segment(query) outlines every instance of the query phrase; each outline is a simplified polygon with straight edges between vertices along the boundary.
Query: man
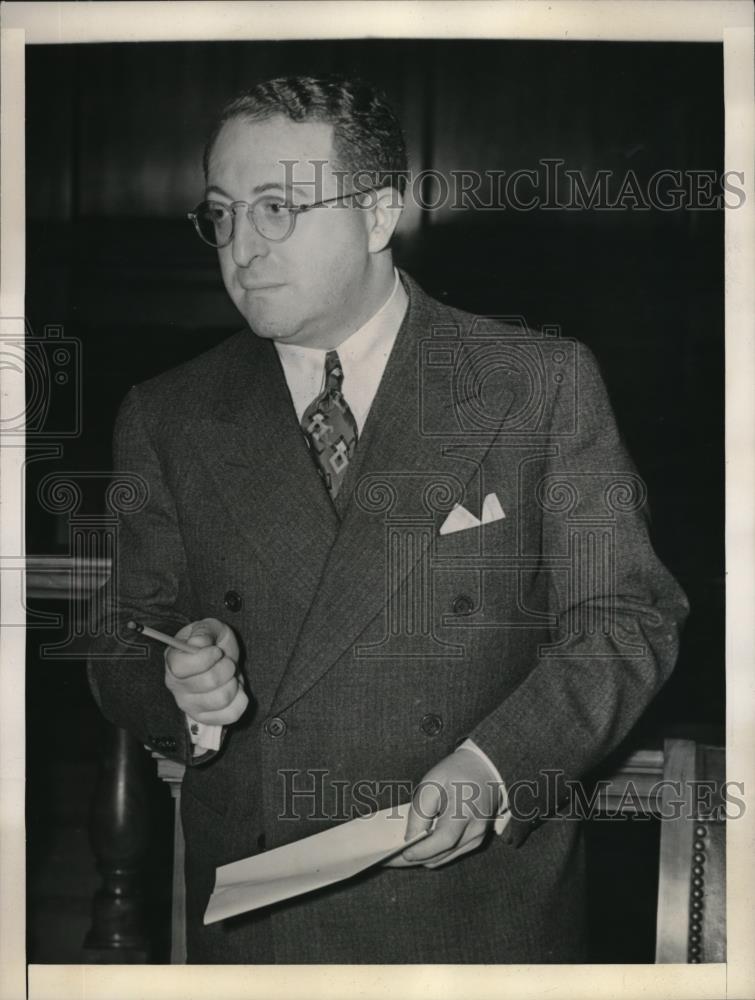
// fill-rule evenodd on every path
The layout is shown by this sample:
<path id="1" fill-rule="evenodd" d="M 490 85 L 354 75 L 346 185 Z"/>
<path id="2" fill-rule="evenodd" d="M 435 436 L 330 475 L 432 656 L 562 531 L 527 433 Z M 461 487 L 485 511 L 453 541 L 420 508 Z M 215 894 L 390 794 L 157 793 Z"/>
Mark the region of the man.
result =
<path id="1" fill-rule="evenodd" d="M 389 243 L 399 219 L 406 162 L 400 127 L 384 101 L 363 83 L 298 77 L 260 84 L 226 108 L 205 151 L 206 201 L 191 214 L 200 236 L 216 248 L 225 286 L 247 326 L 207 354 L 133 389 L 122 406 L 115 433 L 116 469 L 142 476 L 148 500 L 122 522 L 116 590 L 121 627 L 131 617 L 186 641 L 196 653 L 154 646 L 141 661 L 123 654 L 124 632 L 96 641 L 90 671 L 93 689 L 104 714 L 148 745 L 188 763 L 183 789 L 190 962 L 566 962 L 584 959 L 580 825 L 562 815 L 566 781 L 583 777 L 624 737 L 673 667 L 687 601 L 649 546 L 642 486 L 621 444 L 595 362 L 584 347 L 489 323 L 435 302 L 393 265 Z M 206 927 L 201 923 L 217 866 L 300 839 L 348 817 L 413 799 L 405 838 L 430 833 L 388 863 L 329 889 Z"/>

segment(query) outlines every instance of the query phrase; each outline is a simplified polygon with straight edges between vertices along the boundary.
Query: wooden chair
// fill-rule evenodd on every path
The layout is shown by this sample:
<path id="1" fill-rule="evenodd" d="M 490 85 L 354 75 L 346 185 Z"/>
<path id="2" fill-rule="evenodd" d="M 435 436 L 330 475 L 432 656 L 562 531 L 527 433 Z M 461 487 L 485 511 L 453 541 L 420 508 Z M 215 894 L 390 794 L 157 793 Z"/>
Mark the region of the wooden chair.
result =
<path id="1" fill-rule="evenodd" d="M 630 815 L 641 811 L 661 819 L 655 963 L 725 962 L 725 824 L 723 816 L 722 788 L 725 778 L 725 750 L 675 738 L 665 742 L 663 751 L 640 751 L 632 754 L 602 786 L 597 809 L 609 815 Z M 180 814 L 180 796 L 184 767 L 155 754 L 159 777 L 169 783 L 175 809 L 171 963 L 183 963 L 186 959 L 185 928 L 184 845 Z"/>
<path id="2" fill-rule="evenodd" d="M 722 795 L 725 778 L 725 752 L 723 748 L 708 746 L 685 740 L 670 740 L 665 743 L 663 775 L 667 782 L 661 793 L 663 811 L 661 831 L 656 943 L 656 963 L 726 962 L 725 827 Z M 672 819 L 664 818 L 675 812 L 681 814 Z M 682 788 L 682 796 L 677 796 L 676 787 Z M 679 797 L 683 807 L 678 808 Z"/>
<path id="3" fill-rule="evenodd" d="M 665 741 L 663 751 L 641 751 L 631 755 L 611 778 L 600 804 L 602 811 L 611 815 L 642 812 L 662 820 L 659 855 L 655 961 L 660 964 L 675 963 L 726 962 L 725 891 L 725 823 L 723 813 L 723 787 L 725 780 L 725 752 L 723 748 L 697 744 L 690 740 L 670 739 Z"/>

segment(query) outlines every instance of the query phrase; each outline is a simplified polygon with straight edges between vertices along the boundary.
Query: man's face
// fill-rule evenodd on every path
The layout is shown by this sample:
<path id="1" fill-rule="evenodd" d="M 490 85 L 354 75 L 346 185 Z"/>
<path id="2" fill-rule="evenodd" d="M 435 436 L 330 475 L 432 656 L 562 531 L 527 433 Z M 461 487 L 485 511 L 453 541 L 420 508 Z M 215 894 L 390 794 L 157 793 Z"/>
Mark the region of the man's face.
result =
<path id="1" fill-rule="evenodd" d="M 369 264 L 367 212 L 346 201 L 299 214 L 291 237 L 282 242 L 273 242 L 260 235 L 242 210 L 237 211 L 232 243 L 218 251 L 224 284 L 232 300 L 257 336 L 313 347 L 329 347 L 358 328 L 367 319 L 360 313 Z M 296 123 L 280 116 L 259 123 L 237 119 L 224 124 L 212 151 L 208 172 L 206 198 L 228 204 L 236 200 L 252 203 L 263 193 L 296 204 L 306 204 L 343 194 L 349 185 L 338 186 L 331 166 L 333 126 L 321 123 Z M 311 161 L 328 161 L 323 168 L 313 167 Z M 293 167 L 284 168 L 283 161 L 296 161 Z M 319 169 L 322 183 L 314 184 Z M 294 187 L 283 187 L 287 179 Z"/>

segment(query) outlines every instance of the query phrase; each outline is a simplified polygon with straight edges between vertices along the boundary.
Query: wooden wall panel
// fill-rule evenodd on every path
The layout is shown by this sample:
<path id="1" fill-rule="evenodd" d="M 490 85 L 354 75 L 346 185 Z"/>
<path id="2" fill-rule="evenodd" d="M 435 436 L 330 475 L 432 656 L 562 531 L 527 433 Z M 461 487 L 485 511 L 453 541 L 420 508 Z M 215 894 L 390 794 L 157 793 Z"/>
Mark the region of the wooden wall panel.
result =
<path id="1" fill-rule="evenodd" d="M 633 169 L 642 181 L 659 169 L 722 168 L 715 143 L 722 143 L 721 124 L 722 92 L 709 85 L 721 52 L 718 46 L 645 46 L 640 56 L 634 44 L 610 43 L 589 47 L 589 57 L 584 43 L 542 42 L 530 47 L 517 42 L 478 42 L 462 47 L 452 41 L 435 45 L 430 71 L 432 78 L 431 165 L 448 176 L 452 170 L 502 170 L 537 169 L 540 159 L 555 158 L 565 161 L 564 167 L 581 171 L 588 182 L 597 170 L 612 170 L 615 182 Z M 658 213 L 626 212 L 606 214 L 606 224 L 648 227 Z M 446 206 L 430 215 L 433 225 L 463 221 L 463 214 Z M 526 212 L 526 226 L 548 226 L 547 213 Z M 691 225 L 694 213 L 676 212 L 665 221 L 670 224 Z M 584 218 L 584 212 L 563 214 L 563 225 L 578 225 Z M 527 195 L 530 187 L 523 181 L 522 190 Z"/>
<path id="2" fill-rule="evenodd" d="M 68 46 L 31 52 L 29 129 L 32 140 L 30 218 L 93 218 L 140 217 L 156 219 L 182 219 L 202 196 L 201 153 L 216 113 L 230 97 L 259 81 L 280 74 L 341 72 L 362 75 L 384 89 L 403 120 L 412 161 L 422 162 L 423 124 L 428 97 L 421 61 L 412 42 L 356 42 L 306 43 L 147 43 Z M 43 158 L 38 137 L 49 134 L 54 163 Z M 419 218 L 411 208 L 402 224 L 404 233 L 416 227 Z"/>
<path id="3" fill-rule="evenodd" d="M 26 123 L 26 188 L 27 210 L 31 217 L 53 221 L 70 220 L 73 214 L 73 175 L 76 157 L 74 99 L 77 82 L 74 54 L 75 46 L 26 47 L 25 101 Z"/>

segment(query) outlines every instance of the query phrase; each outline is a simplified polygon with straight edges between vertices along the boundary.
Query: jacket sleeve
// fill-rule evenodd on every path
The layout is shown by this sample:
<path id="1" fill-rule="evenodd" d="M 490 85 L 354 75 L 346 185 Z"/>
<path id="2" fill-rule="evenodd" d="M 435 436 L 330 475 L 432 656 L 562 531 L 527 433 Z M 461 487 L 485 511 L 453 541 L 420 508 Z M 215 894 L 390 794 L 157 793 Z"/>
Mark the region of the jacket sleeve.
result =
<path id="1" fill-rule="evenodd" d="M 540 648 L 537 662 L 510 696 L 467 734 L 496 765 L 506 784 L 513 816 L 506 835 L 517 846 L 559 802 L 566 779 L 577 780 L 597 765 L 622 740 L 670 674 L 676 661 L 680 631 L 689 609 L 685 595 L 654 553 L 648 534 L 648 515 L 644 488 L 621 441 L 597 364 L 588 349 L 579 345 L 574 396 L 562 391 L 553 407 L 547 472 L 527 494 L 529 503 L 539 506 L 540 548 L 545 565 L 549 555 L 569 555 L 570 573 L 548 573 L 548 610 L 556 619 L 555 641 Z"/>
<path id="2" fill-rule="evenodd" d="M 168 489 L 157 451 L 147 429 L 137 388 L 132 389 L 120 408 L 114 432 L 114 484 L 122 472 L 141 479 L 140 498 L 130 511 L 119 516 L 110 580 L 92 603 L 91 631 L 95 634 L 88 660 L 89 683 L 96 701 L 108 721 L 127 729 L 150 749 L 187 764 L 208 760 L 208 755 L 195 758 L 185 717 L 164 684 L 164 647 L 125 628 L 130 618 L 172 635 L 190 621 L 186 559 L 173 499 Z"/>

